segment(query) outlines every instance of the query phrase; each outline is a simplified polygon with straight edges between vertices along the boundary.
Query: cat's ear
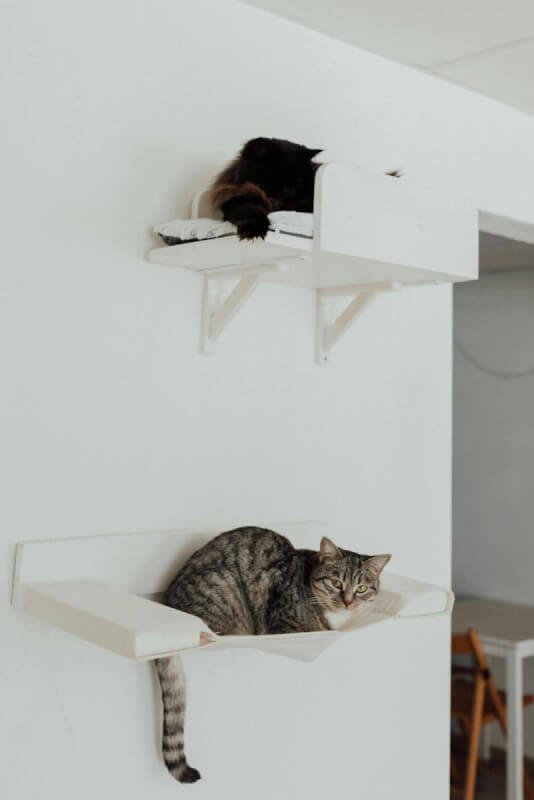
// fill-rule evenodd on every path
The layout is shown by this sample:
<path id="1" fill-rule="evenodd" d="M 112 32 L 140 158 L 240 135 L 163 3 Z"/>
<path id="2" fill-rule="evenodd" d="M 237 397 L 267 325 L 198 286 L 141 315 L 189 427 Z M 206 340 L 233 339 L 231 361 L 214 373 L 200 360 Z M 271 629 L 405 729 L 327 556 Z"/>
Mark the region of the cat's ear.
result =
<path id="1" fill-rule="evenodd" d="M 323 152 L 324 148 L 315 149 L 311 148 L 306 148 L 307 154 L 310 160 L 311 160 L 317 155 L 322 152 Z"/>
<path id="2" fill-rule="evenodd" d="M 332 541 L 327 537 L 323 537 L 320 542 L 319 557 L 321 561 L 331 558 L 336 558 L 340 556 L 340 551 Z"/>
<path id="3" fill-rule="evenodd" d="M 369 557 L 365 562 L 365 568 L 370 569 L 378 575 L 380 574 L 391 558 L 391 554 L 383 554 Z"/>

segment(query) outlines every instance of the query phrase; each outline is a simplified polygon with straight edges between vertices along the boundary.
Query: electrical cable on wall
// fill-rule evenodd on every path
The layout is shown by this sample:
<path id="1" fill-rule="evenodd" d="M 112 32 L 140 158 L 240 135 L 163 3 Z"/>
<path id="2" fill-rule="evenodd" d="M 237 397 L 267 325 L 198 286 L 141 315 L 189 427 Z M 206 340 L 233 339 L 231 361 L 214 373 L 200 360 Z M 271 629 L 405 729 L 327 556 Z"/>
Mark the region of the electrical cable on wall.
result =
<path id="1" fill-rule="evenodd" d="M 455 339 L 454 344 L 455 349 L 465 360 L 480 372 L 489 376 L 503 380 L 514 380 L 534 375 L 534 365 L 525 369 L 509 372 L 504 371 L 492 368 L 481 363 L 476 357 L 469 352 L 465 346 Z M 504 274 L 508 275 L 513 272 L 519 272 L 531 271 L 532 267 L 509 267 L 505 270 L 496 270 L 489 272 L 484 275 L 486 279 L 498 276 L 502 276 Z"/>
<path id="2" fill-rule="evenodd" d="M 489 376 L 504 380 L 513 380 L 529 376 L 534 375 L 534 366 L 530 367 L 526 369 L 513 372 L 506 372 L 491 368 L 484 365 L 461 344 L 455 339 L 454 344 L 455 348 L 465 360 L 479 371 Z"/>

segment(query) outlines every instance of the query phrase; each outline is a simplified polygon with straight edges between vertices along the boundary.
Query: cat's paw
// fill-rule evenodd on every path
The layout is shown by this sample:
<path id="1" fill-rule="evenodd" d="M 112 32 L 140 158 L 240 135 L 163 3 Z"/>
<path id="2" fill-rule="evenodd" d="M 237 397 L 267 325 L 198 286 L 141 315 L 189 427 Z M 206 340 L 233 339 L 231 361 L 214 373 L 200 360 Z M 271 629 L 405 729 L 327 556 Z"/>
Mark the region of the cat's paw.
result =
<path id="1" fill-rule="evenodd" d="M 193 783 L 197 781 L 202 777 L 199 771 L 193 767 L 187 766 L 183 773 L 180 775 L 179 781 L 183 783 Z"/>
<path id="2" fill-rule="evenodd" d="M 258 238 L 264 239 L 269 229 L 269 221 L 267 215 L 258 215 L 241 220 L 237 225 L 239 239 L 244 240 L 252 240 Z"/>

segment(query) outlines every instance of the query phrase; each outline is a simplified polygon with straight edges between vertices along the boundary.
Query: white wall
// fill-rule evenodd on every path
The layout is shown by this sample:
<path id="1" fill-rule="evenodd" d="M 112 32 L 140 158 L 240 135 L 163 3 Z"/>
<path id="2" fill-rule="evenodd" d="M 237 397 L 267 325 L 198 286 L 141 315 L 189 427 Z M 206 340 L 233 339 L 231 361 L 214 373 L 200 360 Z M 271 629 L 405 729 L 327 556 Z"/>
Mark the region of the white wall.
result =
<path id="1" fill-rule="evenodd" d="M 149 666 L 131 664 L 14 613 L 8 605 L 14 543 L 20 539 L 283 519 L 329 519 L 335 539 L 352 548 L 393 552 L 396 571 L 447 584 L 450 570 L 450 463 L 451 295 L 448 286 L 386 296 L 370 308 L 342 343 L 330 368 L 312 365 L 314 301 L 308 292 L 263 286 L 225 335 L 217 358 L 201 358 L 196 352 L 200 288 L 197 276 L 146 263 L 150 223 L 186 213 L 191 195 L 251 135 L 277 135 L 336 150 L 374 168 L 403 167 L 409 176 L 471 194 L 488 211 L 529 220 L 534 217 L 532 201 L 534 122 L 519 113 L 231 1 L 109 0 L 85 4 L 28 2 L 1 6 L 2 99 L 7 113 L 0 129 L 4 226 L 1 295 L 3 390 L 1 570 L 2 606 L 0 788 L 16 800 L 109 797 L 170 798 L 192 790 L 197 798 L 315 798 L 357 790 L 364 797 L 448 798 L 448 625 L 437 621 L 380 626 L 336 647 L 311 666 L 253 654 L 193 655 L 187 659 L 190 689 L 189 752 L 205 778 L 194 790 L 175 786 L 159 764 L 155 686 Z"/>
<path id="2" fill-rule="evenodd" d="M 456 592 L 489 597 L 534 606 L 534 583 L 532 579 L 532 566 L 534 559 L 534 374 L 516 379 L 506 379 L 487 374 L 484 369 L 503 374 L 519 374 L 534 367 L 534 269 L 484 275 L 478 283 L 456 287 L 454 294 L 454 330 L 455 338 L 469 358 L 474 356 L 482 371 L 456 349 L 454 361 L 453 556 L 453 584 Z M 525 715 L 527 723 L 526 748 L 534 756 L 534 717 L 529 710 Z M 534 668 L 527 664 L 527 691 L 534 690 Z"/>

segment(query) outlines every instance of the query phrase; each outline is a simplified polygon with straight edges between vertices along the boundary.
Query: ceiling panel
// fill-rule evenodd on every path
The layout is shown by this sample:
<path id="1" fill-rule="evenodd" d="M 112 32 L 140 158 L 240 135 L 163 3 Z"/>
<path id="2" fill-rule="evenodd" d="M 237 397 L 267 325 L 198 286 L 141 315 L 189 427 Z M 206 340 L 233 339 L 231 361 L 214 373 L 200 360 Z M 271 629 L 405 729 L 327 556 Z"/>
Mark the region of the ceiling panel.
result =
<path id="1" fill-rule="evenodd" d="M 434 72 L 503 102 L 534 114 L 534 82 L 532 78 L 534 71 L 534 39 L 499 50 L 495 50 L 436 68 Z"/>
<path id="2" fill-rule="evenodd" d="M 296 21 L 334 37 L 394 59 L 420 66 L 429 66 L 452 60 L 534 34 L 534 0 L 508 0 L 502 3 L 495 0 L 401 0 L 245 0 L 248 4 Z"/>

